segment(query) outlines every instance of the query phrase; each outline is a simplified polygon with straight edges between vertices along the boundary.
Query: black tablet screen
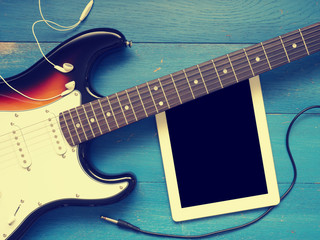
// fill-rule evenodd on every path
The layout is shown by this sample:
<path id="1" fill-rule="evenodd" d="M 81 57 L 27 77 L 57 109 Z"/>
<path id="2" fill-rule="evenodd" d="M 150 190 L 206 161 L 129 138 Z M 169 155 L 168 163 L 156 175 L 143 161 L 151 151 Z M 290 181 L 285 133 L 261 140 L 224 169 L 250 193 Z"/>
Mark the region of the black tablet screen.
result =
<path id="1" fill-rule="evenodd" d="M 182 208 L 187 207 L 258 195 L 267 194 L 267 189 L 262 160 L 250 89 L 249 81 L 245 81 L 238 84 L 166 111 L 167 120 L 173 156 Z"/>

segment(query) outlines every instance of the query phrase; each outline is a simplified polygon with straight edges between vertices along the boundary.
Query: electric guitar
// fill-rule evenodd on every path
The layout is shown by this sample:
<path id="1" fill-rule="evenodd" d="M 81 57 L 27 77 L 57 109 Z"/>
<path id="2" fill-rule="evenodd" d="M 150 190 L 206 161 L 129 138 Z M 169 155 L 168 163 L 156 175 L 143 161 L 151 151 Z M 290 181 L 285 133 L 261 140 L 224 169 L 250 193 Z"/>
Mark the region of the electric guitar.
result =
<path id="1" fill-rule="evenodd" d="M 13 91 L 1 81 L 0 86 L 0 239 L 19 239 L 36 219 L 45 212 L 58 206 L 77 205 L 95 205 L 108 204 L 122 199 L 132 191 L 136 182 L 135 176 L 129 172 L 114 176 L 109 176 L 100 172 L 91 166 L 87 158 L 85 146 L 87 141 L 147 117 L 224 88 L 308 55 L 320 51 L 320 22 L 312 25 L 205 62 L 119 92 L 106 97 L 101 96 L 90 88 L 89 75 L 93 63 L 101 54 L 110 53 L 130 45 L 122 33 L 113 29 L 96 29 L 83 32 L 62 43 L 46 56 L 59 66 L 66 62 L 73 64 L 74 68 L 71 72 L 65 74 L 57 71 L 43 58 L 27 70 L 6 80 L 10 85 L 34 98 L 44 98 L 57 95 L 63 91 L 68 82 L 75 81 L 75 90 L 63 97 L 46 101 L 36 101 L 28 99 Z"/>

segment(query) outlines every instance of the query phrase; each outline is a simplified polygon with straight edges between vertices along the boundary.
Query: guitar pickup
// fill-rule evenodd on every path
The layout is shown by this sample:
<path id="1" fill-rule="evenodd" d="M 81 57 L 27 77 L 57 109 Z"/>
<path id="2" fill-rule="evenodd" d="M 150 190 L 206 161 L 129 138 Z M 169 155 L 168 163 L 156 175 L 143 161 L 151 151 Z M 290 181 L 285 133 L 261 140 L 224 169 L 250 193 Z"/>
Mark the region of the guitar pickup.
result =
<path id="1" fill-rule="evenodd" d="M 51 111 L 48 111 L 46 112 L 49 116 L 47 120 L 47 128 L 52 141 L 53 147 L 55 151 L 58 155 L 63 155 L 67 150 L 64 140 L 62 137 L 62 134 L 60 130 L 60 125 L 58 124 L 57 117 L 52 113 L 49 112 Z"/>
<path id="2" fill-rule="evenodd" d="M 13 143 L 13 147 L 16 154 L 17 159 L 21 167 L 26 169 L 31 166 L 32 162 L 26 143 L 22 132 L 19 126 L 15 125 L 16 124 L 11 124 L 12 128 L 11 135 L 11 139 Z"/>

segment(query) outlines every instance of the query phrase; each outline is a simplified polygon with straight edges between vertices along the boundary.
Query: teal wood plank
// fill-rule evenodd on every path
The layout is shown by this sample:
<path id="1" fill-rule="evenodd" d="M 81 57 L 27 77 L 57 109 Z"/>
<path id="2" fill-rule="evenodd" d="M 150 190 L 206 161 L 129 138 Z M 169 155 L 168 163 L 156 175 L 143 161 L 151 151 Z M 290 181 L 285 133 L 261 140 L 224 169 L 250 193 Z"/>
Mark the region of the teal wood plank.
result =
<path id="1" fill-rule="evenodd" d="M 130 1 L 96 1 L 92 12 L 86 21 L 76 30 L 66 33 L 55 33 L 43 25 L 36 26 L 36 31 L 46 53 L 60 42 L 73 35 L 84 30 L 97 27 L 111 27 L 121 30 L 127 38 L 134 41 L 133 47 L 103 60 L 96 66 L 92 81 L 93 86 L 106 95 L 161 76 L 247 46 L 251 43 L 259 42 L 301 27 L 320 21 L 319 0 L 225 1 Z M 42 216 L 25 235 L 24 240 L 35 239 L 150 239 L 151 237 L 119 229 L 115 226 L 103 222 L 98 218 L 101 214 L 127 220 L 146 230 L 182 234 L 192 234 L 203 233 L 244 223 L 256 217 L 263 210 L 256 210 L 179 223 L 174 223 L 171 218 L 154 117 L 144 120 L 97 139 L 90 147 L 91 162 L 100 170 L 109 173 L 133 171 L 138 176 L 138 185 L 131 195 L 122 201 L 113 205 L 97 207 L 72 207 L 55 209 Z M 319 114 L 307 114 L 298 121 L 292 132 L 291 145 L 298 169 L 298 182 L 292 194 L 262 221 L 246 229 L 208 239 L 320 239 L 319 202 L 320 198 L 319 129 Z M 308 105 L 319 104 L 320 78 L 319 53 L 264 74 L 261 77 L 268 122 L 280 192 L 283 193 L 291 180 L 292 171 L 284 144 L 285 133 L 290 121 L 297 112 Z M 40 54 L 35 44 L 31 31 L 31 24 L 40 17 L 37 8 L 37 1 L 17 1 L 0 0 L 0 74 L 6 77 L 19 73 L 27 68 L 40 58 Z M 43 0 L 43 9 L 47 18 L 66 25 L 73 24 L 88 1 L 53 1 Z"/>
<path id="2" fill-rule="evenodd" d="M 83 25 L 71 33 L 55 33 L 44 24 L 36 25 L 36 31 L 40 41 L 61 41 L 74 34 L 86 29 L 101 27 L 110 27 L 118 29 L 134 40 L 140 42 L 199 42 L 222 43 L 246 43 L 259 42 L 270 38 L 305 26 L 320 21 L 318 0 L 296 0 L 248 1 L 244 0 L 236 1 L 214 1 L 210 0 L 196 1 L 186 1 L 182 0 L 168 1 L 143 0 L 135 1 L 126 0 L 122 1 L 100 1 L 96 0 L 91 13 Z M 0 0 L 0 41 L 34 41 L 31 31 L 32 23 L 41 18 L 38 10 L 37 1 L 31 0 L 24 1 L 20 0 L 13 1 L 7 0 Z M 67 1 L 46 1 L 42 0 L 44 14 L 48 20 L 52 20 L 63 25 L 72 25 L 77 21 L 84 7 L 88 1 L 71 0 Z"/>
<path id="3" fill-rule="evenodd" d="M 55 209 L 42 216 L 23 238 L 24 240 L 47 239 L 45 240 L 62 239 L 135 239 L 151 239 L 151 237 L 120 229 L 113 225 L 101 221 L 98 217 L 102 214 L 115 218 L 120 218 L 128 221 L 144 229 L 154 231 L 181 234 L 198 234 L 221 229 L 250 221 L 262 213 L 263 209 L 225 215 L 180 223 L 174 223 L 170 217 L 170 212 L 164 183 L 141 183 L 130 196 L 122 201 L 115 204 L 103 207 L 72 207 Z M 319 185 L 313 184 L 297 184 L 293 192 L 276 208 L 262 221 L 248 228 L 224 235 L 207 238 L 211 239 L 295 239 L 316 239 L 320 236 L 319 219 L 318 215 L 320 208 L 318 203 L 320 196 Z M 280 184 L 280 189 L 282 190 L 288 186 Z"/>
<path id="4" fill-rule="evenodd" d="M 136 43 L 132 47 L 125 50 L 106 57 L 96 64 L 93 72 L 91 84 L 103 95 L 108 95 L 165 75 L 237 50 L 250 45 L 244 44 L 140 44 Z M 261 81 L 267 113 L 296 113 L 305 107 L 310 105 L 319 104 L 320 85 L 320 54 L 317 53 L 286 65 L 274 70 L 261 75 Z M 26 69 L 36 62 L 41 56 L 36 44 L 30 43 L 0 43 L 0 73 L 3 77 L 7 77 L 17 74 Z M 44 52 L 48 52 L 58 44 L 56 43 L 42 43 Z"/>

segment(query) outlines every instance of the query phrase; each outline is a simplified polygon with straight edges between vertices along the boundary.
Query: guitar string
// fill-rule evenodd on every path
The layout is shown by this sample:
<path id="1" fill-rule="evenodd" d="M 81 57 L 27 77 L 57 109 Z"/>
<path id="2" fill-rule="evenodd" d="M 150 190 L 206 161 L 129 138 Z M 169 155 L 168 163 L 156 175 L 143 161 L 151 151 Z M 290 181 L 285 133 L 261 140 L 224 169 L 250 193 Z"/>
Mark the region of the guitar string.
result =
<path id="1" fill-rule="evenodd" d="M 130 119 L 128 118 L 129 123 L 131 121 L 136 121 L 134 119 Z M 111 124 L 109 120 L 109 125 L 112 125 L 112 123 Z M 119 124 L 122 125 L 127 125 L 125 124 Z M 97 134 L 97 133 L 95 130 L 94 132 Z M 114 114 L 117 115 L 117 114 L 118 113 Z M 100 135 L 99 132 L 98 135 Z M 112 126 L 110 127 L 113 128 Z M 112 105 L 112 104 L 111 103 L 111 105 Z M 119 114 L 120 114 L 120 113 L 119 112 Z M 116 127 L 115 126 L 115 128 L 116 128 Z"/>
<path id="2" fill-rule="evenodd" d="M 114 108 L 114 111 L 117 112 L 117 114 L 122 114 L 119 112 L 121 109 L 120 109 L 120 106 L 117 109 L 116 108 Z M 109 97 L 110 100 L 111 100 L 111 105 L 112 105 L 112 103 L 114 103 L 114 101 L 112 101 L 112 100 L 115 100 L 116 101 L 116 103 L 119 103 L 119 101 L 116 100 L 115 99 L 112 99 Z M 149 91 L 147 90 L 145 93 L 147 93 L 149 95 Z M 174 90 L 172 90 L 174 94 L 175 93 Z M 163 80 L 167 80 L 167 79 L 163 79 Z M 147 88 L 144 86 L 144 88 Z M 152 95 L 155 96 L 155 94 Z M 185 81 L 185 79 L 183 79 Z M 154 106 L 152 106 L 154 108 Z M 305 51 L 305 50 L 302 50 Z M 292 54 L 291 57 L 292 57 Z M 116 110 L 119 110 L 119 111 Z M 233 78 L 233 76 L 232 77 Z M 179 90 L 181 90 L 179 89 Z M 120 102 L 121 103 L 121 101 Z M 304 48 L 303 48 L 304 49 Z M 203 72 L 202 73 L 203 73 Z M 179 81 L 179 80 L 178 80 Z M 176 81 L 177 82 L 177 81 Z M 170 93 L 170 92 L 169 93 Z M 141 93 L 140 94 L 141 94 Z M 143 93 L 142 94 L 143 94 Z M 119 95 L 120 95 L 120 94 Z M 168 94 L 167 94 L 168 95 Z M 180 95 L 181 96 L 181 95 Z M 156 97 L 155 98 L 156 98 Z M 168 97 L 169 98 L 169 97 Z M 121 105 L 121 104 L 120 105 Z M 136 112 L 137 112 L 137 111 Z"/>
<path id="3" fill-rule="evenodd" d="M 185 80 L 184 78 L 183 80 Z M 233 78 L 233 77 L 232 76 L 232 78 Z"/>
<path id="4" fill-rule="evenodd" d="M 274 41 L 279 40 L 276 38 L 273 39 Z M 292 36 L 294 36 L 296 33 L 293 33 Z M 257 49 L 259 48 L 259 46 L 255 47 Z M 276 45 L 275 46 L 279 46 L 279 44 Z M 250 49 L 250 51 L 255 48 Z M 200 67 L 205 67 L 205 65 Z M 239 52 L 239 54 L 238 55 L 240 55 L 241 53 Z M 255 54 L 255 53 L 253 53 L 251 55 Z M 314 36 L 312 36 L 313 38 Z M 254 47 L 255 45 L 253 45 Z M 234 56 L 232 56 L 233 58 Z M 247 47 L 250 48 L 250 47 Z M 270 51 L 269 54 L 270 54 Z M 230 54 L 231 55 L 232 53 Z M 184 81 L 185 81 L 185 78 Z M 251 47 L 253 47 L 251 46 Z M 280 49 L 282 49 L 280 48 Z M 120 109 L 120 107 L 119 108 Z M 286 36 L 287 37 L 287 36 Z M 270 41 L 270 40 L 269 40 Z M 239 50 L 238 50 L 239 51 Z M 223 57 L 223 56 L 222 56 Z M 246 61 L 245 61 L 246 62 Z M 201 64 L 200 65 L 201 65 Z M 219 66 L 220 67 L 220 66 Z M 112 103 L 111 103 L 112 104 Z M 101 120 L 101 119 L 100 119 Z"/>
<path id="5" fill-rule="evenodd" d="M 109 96 L 110 101 L 111 100 L 111 104 L 111 105 L 115 103 L 119 103 L 120 102 L 115 99 L 113 99 Z M 140 95 L 145 95 L 143 94 L 151 95 L 148 90 L 147 90 L 143 92 L 139 91 Z M 119 114 L 121 109 L 120 105 L 119 108 L 117 105 L 117 108 L 113 108 L 113 110 Z M 169 79 L 166 75 L 166 78 L 163 78 L 162 81 L 168 80 Z M 205 71 L 202 71 L 203 76 L 204 74 L 204 78 L 208 75 L 205 75 Z M 178 84 L 180 79 L 176 79 L 175 82 L 177 84 Z M 145 90 L 147 85 L 144 85 L 142 90 Z M 156 100 L 157 97 L 156 94 L 152 94 Z M 231 72 L 231 79 L 235 79 L 234 78 Z M 120 97 L 121 98 L 124 94 L 122 95 L 118 93 L 118 94 Z M 172 84 L 169 80 L 169 85 L 173 86 L 172 85 Z M 183 76 L 182 80 L 184 81 L 186 80 Z M 170 94 L 170 90 L 169 92 L 164 92 Z M 193 76 L 189 76 L 190 79 Z M 147 102 L 143 102 L 145 103 L 149 104 Z M 67 115 L 68 119 L 69 121 L 69 117 Z M 172 87 L 172 91 L 174 91 L 173 89 Z M 237 70 L 239 69 L 237 68 L 236 68 Z M 181 88 L 178 89 L 181 90 Z M 112 101 L 112 100 L 116 100 L 114 101 Z M 154 106 L 151 107 L 154 108 Z M 151 101 L 148 102 L 150 103 Z M 136 94 L 135 96 L 137 96 Z"/>
<path id="6" fill-rule="evenodd" d="M 120 114 L 120 112 L 119 112 L 114 115 Z M 127 120 L 130 121 L 132 120 Z M 120 108 L 119 107 L 119 109 L 120 109 Z M 101 120 L 101 119 L 100 118 L 100 120 Z M 124 125 L 125 125 L 125 124 L 124 123 Z"/>
<path id="7" fill-rule="evenodd" d="M 147 93 L 149 96 L 149 91 L 147 90 L 144 92 L 140 92 L 140 96 L 141 95 L 145 93 Z M 118 109 L 117 109 L 114 111 L 119 110 L 120 111 L 121 110 L 119 105 Z M 169 80 L 167 78 L 163 78 L 163 80 Z M 232 80 L 234 78 L 232 75 Z M 185 81 L 185 78 L 182 80 Z M 175 81 L 176 84 L 178 81 Z M 173 85 L 171 83 L 168 84 Z M 145 85 L 144 88 L 146 87 Z M 203 67 L 202 65 L 201 67 Z M 237 70 L 239 70 L 238 68 Z M 154 93 L 153 95 L 155 95 Z M 282 49 L 282 46 L 281 47 Z M 203 74 L 203 71 L 202 72 Z"/>
<path id="8" fill-rule="evenodd" d="M 36 136 L 29 136 L 28 139 L 22 140 L 24 141 L 18 141 L 20 142 L 20 146 L 14 146 L 11 141 L 6 140 L 7 146 L 1 146 L 3 147 L 0 151 L 6 150 L 11 147 L 10 152 L 7 152 L 5 155 L 1 154 L 1 156 L 0 165 L 11 161 L 15 161 L 19 167 L 18 161 L 26 159 L 30 157 L 29 153 L 30 151 L 34 153 L 42 149 L 49 144 L 52 144 L 52 140 L 47 132 L 43 132 L 43 133 L 35 137 Z M 18 148 L 20 148 L 24 149 L 25 147 L 28 148 L 27 155 L 22 158 Z M 36 129 L 36 130 L 31 133 L 34 133 L 41 131 L 39 130 L 41 129 Z M 57 121 L 56 124 L 56 128 L 60 126 Z M 3 157 L 7 155 L 11 155 L 6 158 L 4 160 Z M 29 134 L 27 133 L 23 135 L 25 137 Z M 16 151 L 11 148 L 16 148 L 17 150 Z M 2 166 L 0 170 L 4 170 Z M 45 131 L 45 128 L 41 130 Z M 28 142 L 28 144 L 25 143 Z M 43 152 L 42 155 L 44 154 Z"/>
<path id="9" fill-rule="evenodd" d="M 120 108 L 121 106 L 121 101 L 119 104 Z M 123 112 L 123 114 L 125 118 L 125 114 Z M 201 66 L 204 67 L 206 66 Z M 112 102 L 111 105 L 112 107 Z M 172 95 L 171 93 L 170 95 Z M 299 45 L 300 45 L 300 44 L 299 43 Z M 258 48 L 258 47 L 257 46 L 257 48 Z M 248 50 L 249 50 L 249 49 L 248 48 Z M 240 54 L 240 51 L 239 52 Z M 231 55 L 231 54 L 230 53 L 230 55 Z M 234 57 L 234 56 L 233 55 L 233 57 Z M 250 60 L 249 59 L 249 61 L 250 61 Z M 218 74 L 218 73 L 217 72 L 217 74 Z M 164 80 L 165 80 L 165 79 L 164 78 Z M 151 93 L 150 92 L 150 94 L 151 94 Z M 99 122 L 98 123 L 99 125 Z"/>

